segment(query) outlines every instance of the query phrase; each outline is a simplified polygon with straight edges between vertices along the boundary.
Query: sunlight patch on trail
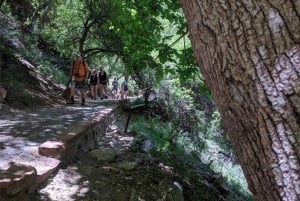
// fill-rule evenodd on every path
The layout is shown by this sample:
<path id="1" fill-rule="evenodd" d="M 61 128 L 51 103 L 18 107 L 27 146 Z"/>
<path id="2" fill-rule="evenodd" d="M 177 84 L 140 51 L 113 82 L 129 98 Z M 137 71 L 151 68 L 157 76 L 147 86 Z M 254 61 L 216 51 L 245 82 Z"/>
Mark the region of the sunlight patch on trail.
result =
<path id="1" fill-rule="evenodd" d="M 84 196 L 89 190 L 89 183 L 88 181 L 84 181 L 82 180 L 83 176 L 78 173 L 78 168 L 74 166 L 64 170 L 61 169 L 57 174 L 56 179 L 51 182 L 44 188 L 39 191 L 39 192 L 42 196 L 47 198 L 51 200 L 52 201 L 74 201 L 79 197 L 84 197 Z"/>

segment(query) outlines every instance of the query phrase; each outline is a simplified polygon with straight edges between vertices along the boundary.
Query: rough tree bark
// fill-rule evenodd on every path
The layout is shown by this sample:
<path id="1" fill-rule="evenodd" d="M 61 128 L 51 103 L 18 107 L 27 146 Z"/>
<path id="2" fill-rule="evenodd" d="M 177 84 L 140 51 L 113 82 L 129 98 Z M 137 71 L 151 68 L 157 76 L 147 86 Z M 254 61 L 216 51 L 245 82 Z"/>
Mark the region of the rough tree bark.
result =
<path id="1" fill-rule="evenodd" d="M 189 31 L 195 56 L 208 85 L 212 91 L 215 100 L 240 161 L 247 180 L 249 188 L 254 195 L 256 200 L 269 201 L 283 200 L 292 201 L 300 200 L 300 162 L 300 52 L 300 1 L 293 0 L 181 0 L 184 12 L 187 19 Z"/>

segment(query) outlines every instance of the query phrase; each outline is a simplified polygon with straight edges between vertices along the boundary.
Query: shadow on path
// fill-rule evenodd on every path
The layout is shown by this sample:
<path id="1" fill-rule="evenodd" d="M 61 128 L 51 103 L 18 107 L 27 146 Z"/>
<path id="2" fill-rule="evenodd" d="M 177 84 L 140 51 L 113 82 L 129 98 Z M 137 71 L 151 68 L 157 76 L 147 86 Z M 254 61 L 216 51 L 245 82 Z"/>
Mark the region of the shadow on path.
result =
<path id="1" fill-rule="evenodd" d="M 92 105 L 90 106 L 81 107 L 75 106 L 61 106 L 41 108 L 35 108 L 23 111 L 16 111 L 0 116 L 0 170 L 8 168 L 8 163 L 13 160 L 20 157 L 27 158 L 30 160 L 37 156 L 37 147 L 44 142 L 48 140 L 57 140 L 61 139 L 67 135 L 74 135 L 74 131 L 91 122 L 103 111 L 112 108 L 109 106 Z"/>

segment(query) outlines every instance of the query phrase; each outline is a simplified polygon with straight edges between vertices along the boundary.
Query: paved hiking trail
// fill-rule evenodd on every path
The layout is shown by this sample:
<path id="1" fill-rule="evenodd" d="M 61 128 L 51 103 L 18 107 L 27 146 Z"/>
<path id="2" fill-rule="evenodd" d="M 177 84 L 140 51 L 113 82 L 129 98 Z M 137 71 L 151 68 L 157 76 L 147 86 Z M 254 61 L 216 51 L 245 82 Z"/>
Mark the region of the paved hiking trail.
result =
<path id="1" fill-rule="evenodd" d="M 144 200 L 148 201 L 164 199 L 170 201 L 174 200 L 173 195 L 181 201 L 182 193 L 178 185 L 174 185 L 171 168 L 164 165 L 145 151 L 144 146 L 149 143 L 141 142 L 134 136 L 123 132 L 128 115 L 117 111 L 116 100 L 99 102 L 95 101 L 87 102 L 86 106 L 82 107 L 78 105 L 68 106 L 57 105 L 52 107 L 34 108 L 22 111 L 13 111 L 9 113 L 0 115 L 0 191 L 0 201 L 21 201 L 26 200 L 37 201 L 127 201 Z M 15 172 L 22 172 L 21 174 Z"/>
<path id="2" fill-rule="evenodd" d="M 4 114 L 0 114 L 0 196 L 0 201 L 13 200 L 24 200 L 28 193 L 34 191 L 37 187 L 48 179 L 50 175 L 58 169 L 63 164 L 75 157 L 78 151 L 82 150 L 86 151 L 93 148 L 95 144 L 96 137 L 105 131 L 105 127 L 107 127 L 111 120 L 110 116 L 117 104 L 106 104 L 94 101 L 90 101 L 86 106 L 81 107 L 76 104 L 71 106 L 67 105 L 57 105 L 50 107 L 40 107 L 32 108 L 20 111 L 14 110 Z"/>

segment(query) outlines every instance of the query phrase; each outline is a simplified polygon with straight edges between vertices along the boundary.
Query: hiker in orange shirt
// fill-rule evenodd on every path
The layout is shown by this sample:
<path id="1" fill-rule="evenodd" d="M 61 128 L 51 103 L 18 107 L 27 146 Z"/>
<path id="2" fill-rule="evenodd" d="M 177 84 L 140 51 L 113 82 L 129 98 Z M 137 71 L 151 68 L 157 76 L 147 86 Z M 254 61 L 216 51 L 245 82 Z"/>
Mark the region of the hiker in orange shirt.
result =
<path id="1" fill-rule="evenodd" d="M 79 89 L 80 91 L 82 100 L 81 105 L 84 106 L 85 104 L 85 98 L 84 87 L 85 81 L 87 77 L 89 70 L 88 64 L 84 61 L 81 55 L 77 54 L 76 57 L 75 61 L 73 61 L 71 68 L 71 79 L 72 81 L 70 93 L 70 104 L 74 104 L 75 103 L 74 98 L 75 88 Z"/>

